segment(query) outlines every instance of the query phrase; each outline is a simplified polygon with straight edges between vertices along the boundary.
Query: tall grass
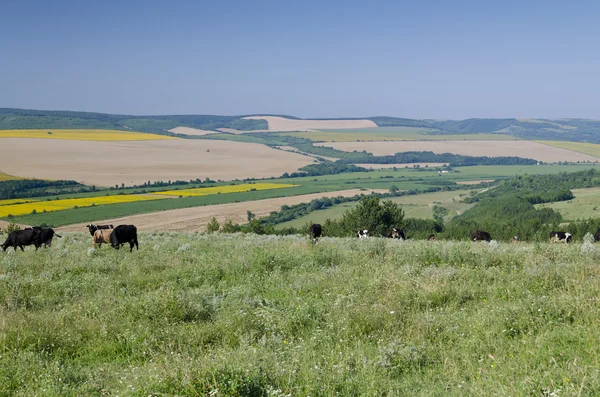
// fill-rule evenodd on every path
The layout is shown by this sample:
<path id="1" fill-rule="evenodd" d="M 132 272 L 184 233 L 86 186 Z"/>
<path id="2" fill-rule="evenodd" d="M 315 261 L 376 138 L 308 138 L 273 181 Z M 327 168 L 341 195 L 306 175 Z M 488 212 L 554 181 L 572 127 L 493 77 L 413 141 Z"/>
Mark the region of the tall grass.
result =
<path id="1" fill-rule="evenodd" d="M 594 395 L 600 388 L 599 266 L 597 249 L 590 243 L 575 245 L 469 243 L 340 239 L 323 239 L 315 245 L 300 237 L 142 233 L 140 251 L 90 249 L 90 235 L 68 234 L 48 250 L 3 253 L 0 257 L 0 395 L 116 395 L 309 396 L 358 395 L 465 396 Z"/>

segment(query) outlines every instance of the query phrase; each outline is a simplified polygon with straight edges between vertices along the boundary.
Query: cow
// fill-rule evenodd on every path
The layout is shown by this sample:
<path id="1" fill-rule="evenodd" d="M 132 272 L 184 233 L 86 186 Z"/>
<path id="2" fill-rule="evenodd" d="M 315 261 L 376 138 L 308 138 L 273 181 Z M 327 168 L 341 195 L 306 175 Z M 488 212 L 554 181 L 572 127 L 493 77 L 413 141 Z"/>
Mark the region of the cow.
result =
<path id="1" fill-rule="evenodd" d="M 600 228 L 594 235 L 594 242 L 596 242 L 600 241 Z"/>
<path id="2" fill-rule="evenodd" d="M 27 228 L 23 230 L 18 230 L 11 232 L 6 240 L 2 246 L 4 252 L 10 247 L 13 247 L 16 252 L 18 246 L 24 253 L 24 246 L 32 245 L 33 244 L 37 250 L 41 245 L 40 241 L 38 237 L 38 232 L 31 228 Z"/>
<path id="3" fill-rule="evenodd" d="M 100 248 L 103 243 L 108 244 L 110 243 L 110 237 L 113 231 L 114 230 L 104 230 L 106 229 L 100 230 L 99 229 L 94 231 L 92 235 L 92 247 L 95 248 Z"/>
<path id="4" fill-rule="evenodd" d="M 35 234 L 35 238 L 38 239 L 40 246 L 43 245 L 46 247 L 50 247 L 54 236 L 59 238 L 63 237 L 56 233 L 52 228 L 33 227 Z"/>
<path id="5" fill-rule="evenodd" d="M 557 231 L 553 231 L 551 232 L 550 233 L 550 241 L 551 243 L 558 242 L 564 242 L 567 244 L 571 242 L 572 242 L 572 236 L 571 234 L 567 232 Z"/>
<path id="6" fill-rule="evenodd" d="M 368 238 L 369 236 L 369 231 L 365 229 L 366 230 L 359 230 L 357 234 L 358 238 Z"/>
<path id="7" fill-rule="evenodd" d="M 435 234 L 430 234 L 427 239 L 429 241 L 435 241 L 436 239 L 436 238 Z"/>
<path id="8" fill-rule="evenodd" d="M 86 226 L 88 229 L 92 237 L 93 235 L 94 237 L 94 232 L 97 230 L 110 230 L 114 228 L 112 224 L 110 225 L 98 225 L 90 224 Z"/>
<path id="9" fill-rule="evenodd" d="M 471 240 L 474 241 L 485 241 L 489 242 L 491 241 L 491 237 L 489 233 L 485 231 L 482 231 L 478 230 L 471 233 Z"/>
<path id="10" fill-rule="evenodd" d="M 386 231 L 385 236 L 387 238 L 391 238 L 395 239 L 406 240 L 405 234 L 403 230 L 401 229 L 396 228 L 392 228 L 392 229 Z"/>
<path id="11" fill-rule="evenodd" d="M 312 238 L 315 242 L 318 240 L 322 233 L 322 228 L 320 224 L 311 224 L 308 229 L 308 233 L 311 239 Z"/>
<path id="12" fill-rule="evenodd" d="M 110 243 L 112 247 L 118 250 L 123 244 L 130 243 L 130 252 L 132 252 L 134 245 L 139 250 L 138 242 L 137 237 L 137 228 L 133 225 L 119 225 L 113 229 L 110 235 Z"/>

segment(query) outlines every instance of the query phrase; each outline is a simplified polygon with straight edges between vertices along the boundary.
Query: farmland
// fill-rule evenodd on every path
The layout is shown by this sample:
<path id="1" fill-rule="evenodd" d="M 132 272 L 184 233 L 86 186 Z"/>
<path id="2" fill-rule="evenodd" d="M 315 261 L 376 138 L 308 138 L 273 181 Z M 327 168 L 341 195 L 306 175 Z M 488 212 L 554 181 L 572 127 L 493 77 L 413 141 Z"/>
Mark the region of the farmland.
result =
<path id="1" fill-rule="evenodd" d="M 460 213 L 473 206 L 462 202 L 463 198 L 469 195 L 472 190 L 458 190 L 454 191 L 444 191 L 414 195 L 389 198 L 390 200 L 401 205 L 406 218 L 412 218 L 431 219 L 433 215 L 432 209 L 435 204 L 445 208 L 449 211 L 447 219 Z M 310 222 L 317 223 L 323 223 L 327 219 L 340 219 L 346 210 L 356 207 L 357 202 L 350 202 L 340 204 L 324 210 L 318 210 L 299 218 L 286 222 L 277 225 L 276 228 L 281 229 L 288 227 L 292 227 L 299 228 Z"/>
<path id="2" fill-rule="evenodd" d="M 6 174 L 7 173 L 0 172 L 0 182 L 10 180 L 15 180 L 22 179 L 22 178 Z"/>
<path id="3" fill-rule="evenodd" d="M 19 204 L 3 204 L 0 201 L 0 218 L 5 218 L 9 216 L 16 216 L 40 212 L 51 212 L 82 207 L 95 206 L 99 206 L 108 204 L 127 203 L 142 201 L 160 199 L 157 197 L 152 197 L 137 195 L 114 195 L 112 196 L 100 196 L 87 198 L 65 199 L 40 201 L 36 201 Z M 22 202 L 22 199 L 17 202 Z"/>
<path id="4" fill-rule="evenodd" d="M 77 129 L 44 129 L 30 130 L 25 129 L 21 130 L 0 130 L 0 138 L 47 139 L 69 140 L 86 141 L 129 141 L 152 140 L 163 140 L 178 139 L 169 136 L 127 131 L 109 130 Z"/>
<path id="5" fill-rule="evenodd" d="M 1 254 L 0 283 L 2 353 L 0 357 L 0 395 L 8 395 L 294 395 L 408 395 L 415 396 L 514 395 L 593 395 L 600 387 L 597 364 L 600 359 L 598 316 L 598 255 L 595 246 L 532 244 L 476 244 L 465 242 L 401 242 L 385 240 L 323 239 L 315 247 L 300 237 L 199 235 L 161 233 L 140 235 L 140 250 L 132 252 L 89 248 L 89 234 L 67 234 L 48 250 Z"/>
<path id="6" fill-rule="evenodd" d="M 413 151 L 431 151 L 435 153 L 451 153 L 472 156 L 487 156 L 491 157 L 504 156 L 514 156 L 533 159 L 546 162 L 571 161 L 569 162 L 586 161 L 597 162 L 598 158 L 592 156 L 561 148 L 545 145 L 531 141 L 507 141 L 460 141 L 428 142 L 417 141 L 391 142 L 335 142 L 321 143 L 317 145 L 330 147 L 345 151 L 366 151 L 375 155 L 391 155 L 398 152 Z"/>
<path id="7" fill-rule="evenodd" d="M 303 155 L 272 149 L 260 144 L 225 141 L 174 139 L 149 141 L 93 142 L 70 140 L 55 140 L 4 138 L 0 147 L 0 169 L 9 174 L 24 177 L 46 179 L 65 179 L 74 180 L 88 185 L 105 186 L 142 184 L 148 181 L 188 180 L 195 179 L 232 180 L 238 178 L 253 178 L 276 177 L 286 172 L 293 172 L 304 166 L 312 163 L 314 159 Z M 26 162 L 21 160 L 27 158 Z"/>
<path id="8" fill-rule="evenodd" d="M 573 200 L 536 205 L 537 208 L 551 208 L 561 213 L 566 220 L 572 220 L 594 218 L 600 217 L 600 188 L 588 188 L 584 189 L 573 189 L 572 191 L 575 197 Z"/>
<path id="9" fill-rule="evenodd" d="M 435 131 L 431 129 L 412 127 L 382 127 L 384 128 L 349 130 L 334 130 L 280 133 L 280 135 L 291 136 L 309 139 L 319 142 L 345 142 L 368 141 L 426 141 L 487 140 L 516 140 L 517 138 L 508 135 L 496 134 L 449 134 L 439 135 L 427 133 Z"/>
<path id="10" fill-rule="evenodd" d="M 275 183 L 254 183 L 252 184 L 239 184 L 223 186 L 209 187 L 175 190 L 153 192 L 150 194 L 175 196 L 192 197 L 203 196 L 215 194 L 219 194 L 236 193 L 248 191 L 252 191 L 276 189 L 295 187 L 299 185 Z"/>
<path id="11" fill-rule="evenodd" d="M 577 142 L 559 141 L 535 141 L 537 142 L 554 147 L 561 148 L 581 153 L 595 157 L 600 159 L 600 144 L 588 143 Z"/>

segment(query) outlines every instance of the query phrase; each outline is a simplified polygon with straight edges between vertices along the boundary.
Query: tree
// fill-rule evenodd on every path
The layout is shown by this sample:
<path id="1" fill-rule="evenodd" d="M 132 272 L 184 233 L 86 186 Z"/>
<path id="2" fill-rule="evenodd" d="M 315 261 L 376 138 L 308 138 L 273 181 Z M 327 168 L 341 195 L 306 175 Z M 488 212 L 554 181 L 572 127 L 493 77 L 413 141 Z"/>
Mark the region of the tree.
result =
<path id="1" fill-rule="evenodd" d="M 254 214 L 249 210 L 247 210 L 247 218 L 248 222 L 250 222 L 255 218 L 255 214 Z"/>
<path id="2" fill-rule="evenodd" d="M 393 185 L 389 188 L 390 193 L 392 193 L 393 194 L 398 192 L 399 190 L 399 188 L 397 186 Z"/>
<path id="3" fill-rule="evenodd" d="M 214 216 L 211 221 L 208 223 L 207 228 L 207 232 L 210 233 L 218 232 L 220 227 L 220 225 Z"/>
<path id="4" fill-rule="evenodd" d="M 350 236 L 362 229 L 367 229 L 372 236 L 384 235 L 386 230 L 395 227 L 401 227 L 404 217 L 403 211 L 399 205 L 389 200 L 380 202 L 379 197 L 364 197 L 355 208 L 349 210 L 344 214 L 340 225 L 344 235 Z"/>

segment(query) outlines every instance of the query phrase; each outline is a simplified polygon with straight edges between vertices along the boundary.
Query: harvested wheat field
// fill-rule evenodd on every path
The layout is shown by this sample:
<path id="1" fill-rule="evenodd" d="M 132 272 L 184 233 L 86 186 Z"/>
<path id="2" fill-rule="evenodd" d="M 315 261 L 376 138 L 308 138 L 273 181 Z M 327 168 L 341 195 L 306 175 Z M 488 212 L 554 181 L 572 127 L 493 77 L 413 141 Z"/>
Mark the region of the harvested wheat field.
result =
<path id="1" fill-rule="evenodd" d="M 91 129 L 25 129 L 21 130 L 0 130 L 0 138 L 21 138 L 71 140 L 94 141 L 128 141 L 151 140 L 166 140 L 179 139 L 174 137 L 162 135 L 130 131 Z M 3 139 L 0 144 L 6 144 Z"/>
<path id="2" fill-rule="evenodd" d="M 220 132 L 216 131 L 212 131 L 180 126 L 167 131 L 174 133 L 195 136 L 200 136 L 213 134 L 217 134 Z"/>
<path id="3" fill-rule="evenodd" d="M 490 157 L 511 156 L 534 159 L 545 162 L 570 161 L 568 162 L 585 161 L 597 162 L 598 158 L 588 155 L 561 148 L 554 147 L 531 141 L 407 141 L 400 142 L 335 142 L 317 143 L 316 145 L 331 147 L 340 150 L 351 152 L 355 150 L 360 151 L 365 150 L 375 155 L 392 155 L 398 152 L 417 151 L 431 151 L 435 153 L 449 153 L 472 156 L 486 156 Z"/>
<path id="4" fill-rule="evenodd" d="M 370 120 L 363 119 L 351 120 L 307 120 L 291 119 L 273 116 L 249 116 L 244 119 L 251 119 L 266 120 L 270 131 L 302 131 L 326 129 L 346 129 L 369 128 L 374 128 L 378 127 L 376 123 Z"/>
<path id="5" fill-rule="evenodd" d="M 206 226 L 214 216 L 221 225 L 229 219 L 235 223 L 242 224 L 247 222 L 247 211 L 249 210 L 255 214 L 257 218 L 268 216 L 273 211 L 278 211 L 282 205 L 293 205 L 324 197 L 330 197 L 343 196 L 347 197 L 374 192 L 383 193 L 389 191 L 384 189 L 377 189 L 366 191 L 357 189 L 328 192 L 260 200 L 237 203 L 222 204 L 164 211 L 146 214 L 142 214 L 93 222 L 100 224 L 133 224 L 140 230 L 173 231 L 206 231 Z M 56 231 L 73 232 L 80 232 L 85 230 L 86 224 L 76 224 L 57 228 Z"/>
<path id="6" fill-rule="evenodd" d="M 212 140 L 188 140 L 178 139 L 154 141 L 112 142 L 98 142 L 5 138 L 0 146 L 0 169 L 9 174 L 24 177 L 47 179 L 64 179 L 75 180 L 88 185 L 105 186 L 142 184 L 147 181 L 157 181 L 201 179 L 226 180 L 279 176 L 286 172 L 293 172 L 304 166 L 312 163 L 314 159 L 301 155 L 273 149 L 260 144 Z"/>

